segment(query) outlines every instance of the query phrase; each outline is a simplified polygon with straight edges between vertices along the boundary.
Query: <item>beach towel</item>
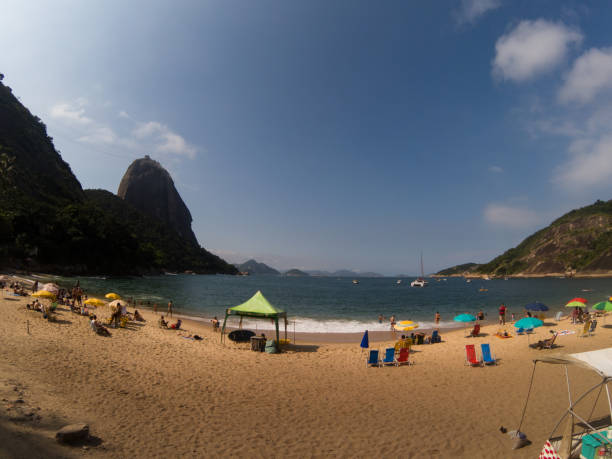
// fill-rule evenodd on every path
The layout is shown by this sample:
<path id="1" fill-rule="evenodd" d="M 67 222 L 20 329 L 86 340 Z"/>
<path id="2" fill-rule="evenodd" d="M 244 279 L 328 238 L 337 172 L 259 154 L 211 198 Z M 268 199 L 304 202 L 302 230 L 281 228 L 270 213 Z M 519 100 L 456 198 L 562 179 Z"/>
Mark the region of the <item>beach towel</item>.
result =
<path id="1" fill-rule="evenodd" d="M 558 337 L 559 336 L 561 336 L 573 334 L 577 333 L 573 330 L 564 330 L 557 332 Z"/>
<path id="2" fill-rule="evenodd" d="M 551 441 L 547 441 L 544 446 L 539 456 L 539 459 L 561 459 L 561 457 L 550 442 Z"/>

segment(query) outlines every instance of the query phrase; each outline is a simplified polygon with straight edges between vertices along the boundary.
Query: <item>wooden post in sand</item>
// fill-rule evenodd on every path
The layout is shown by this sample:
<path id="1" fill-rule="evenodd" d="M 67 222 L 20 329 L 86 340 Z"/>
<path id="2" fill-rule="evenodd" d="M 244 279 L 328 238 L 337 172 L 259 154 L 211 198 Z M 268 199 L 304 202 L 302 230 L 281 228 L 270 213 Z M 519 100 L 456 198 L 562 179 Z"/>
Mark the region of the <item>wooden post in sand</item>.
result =
<path id="1" fill-rule="evenodd" d="M 27 334 L 30 335 L 29 322 L 29 320 L 26 321 L 27 329 Z"/>

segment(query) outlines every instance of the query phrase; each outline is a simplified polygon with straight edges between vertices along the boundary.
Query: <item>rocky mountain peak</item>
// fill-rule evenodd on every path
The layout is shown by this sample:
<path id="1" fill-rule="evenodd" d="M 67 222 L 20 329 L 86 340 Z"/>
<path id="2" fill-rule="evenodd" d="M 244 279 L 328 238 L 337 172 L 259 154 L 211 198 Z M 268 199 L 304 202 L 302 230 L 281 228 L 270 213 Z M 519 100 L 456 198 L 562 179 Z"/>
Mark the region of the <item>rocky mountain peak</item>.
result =
<path id="1" fill-rule="evenodd" d="M 168 171 L 158 162 L 147 155 L 143 158 L 137 159 L 129 166 L 120 183 L 117 194 L 121 198 L 143 212 L 164 222 L 184 239 L 197 245 L 197 240 L 191 228 L 192 217 L 187 207 L 180 196 Z"/>

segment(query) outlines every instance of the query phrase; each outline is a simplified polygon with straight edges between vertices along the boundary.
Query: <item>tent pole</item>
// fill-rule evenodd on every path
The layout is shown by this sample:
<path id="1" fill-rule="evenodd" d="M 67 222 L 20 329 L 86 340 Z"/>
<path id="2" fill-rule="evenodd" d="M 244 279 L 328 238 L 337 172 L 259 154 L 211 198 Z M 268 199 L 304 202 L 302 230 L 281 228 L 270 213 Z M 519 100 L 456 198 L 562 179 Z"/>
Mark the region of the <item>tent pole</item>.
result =
<path id="1" fill-rule="evenodd" d="M 608 401 L 610 412 L 611 420 L 612 418 L 612 402 L 610 397 L 610 393 L 608 383 L 606 380 L 605 384 Z"/>
<path id="2" fill-rule="evenodd" d="M 284 328 L 285 334 L 284 339 L 287 340 L 287 318 L 285 314 L 284 319 Z"/>
<path id="3" fill-rule="evenodd" d="M 276 337 L 276 344 L 279 352 L 280 352 L 279 335 L 278 317 L 275 318 Z"/>
<path id="4" fill-rule="evenodd" d="M 228 316 L 227 310 L 226 313 L 223 324 L 221 332 L 221 342 L 223 342 L 224 334 L 226 326 L 226 323 Z"/>

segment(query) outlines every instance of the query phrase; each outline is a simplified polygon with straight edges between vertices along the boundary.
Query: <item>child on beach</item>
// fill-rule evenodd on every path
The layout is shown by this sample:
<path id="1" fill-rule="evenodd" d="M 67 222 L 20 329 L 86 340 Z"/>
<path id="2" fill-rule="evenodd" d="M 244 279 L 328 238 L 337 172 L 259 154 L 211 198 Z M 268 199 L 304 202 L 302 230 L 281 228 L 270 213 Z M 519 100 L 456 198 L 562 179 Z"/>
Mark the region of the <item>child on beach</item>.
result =
<path id="1" fill-rule="evenodd" d="M 219 321 L 216 315 L 211 321 L 213 327 L 213 331 L 217 332 L 219 329 Z"/>
<path id="2" fill-rule="evenodd" d="M 440 320 L 440 314 L 441 313 L 437 312 L 435 314 L 435 323 L 438 324 L 439 324 Z"/>

